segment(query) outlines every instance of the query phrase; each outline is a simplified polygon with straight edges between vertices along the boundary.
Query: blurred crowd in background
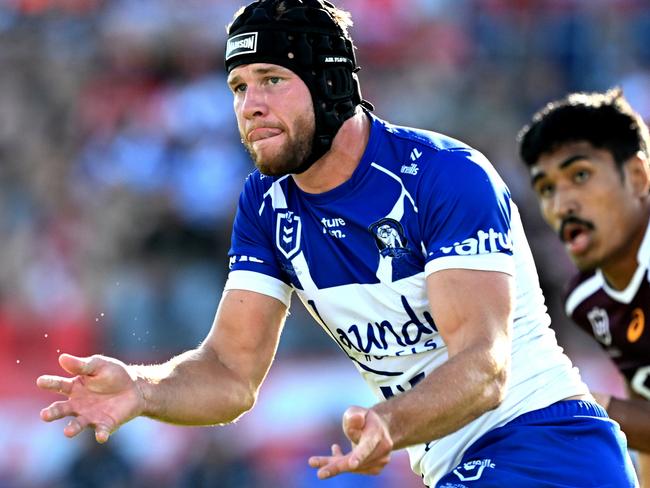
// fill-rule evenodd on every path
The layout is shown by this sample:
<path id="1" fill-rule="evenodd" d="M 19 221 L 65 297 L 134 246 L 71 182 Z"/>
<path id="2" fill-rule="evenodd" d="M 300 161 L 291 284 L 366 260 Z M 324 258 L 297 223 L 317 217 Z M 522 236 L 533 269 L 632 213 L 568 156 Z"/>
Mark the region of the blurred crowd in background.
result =
<path id="1" fill-rule="evenodd" d="M 209 329 L 226 277 L 230 229 L 239 191 L 252 166 L 240 143 L 222 63 L 226 25 L 244 0 L 0 0 L 0 488 L 83 487 L 340 487 L 373 488 L 422 486 L 401 452 L 380 477 L 345 476 L 321 483 L 305 462 L 310 454 L 327 453 L 332 442 L 341 442 L 340 415 L 349 404 L 373 404 L 355 370 L 296 302 L 284 332 L 277 359 L 255 410 L 233 426 L 222 428 L 181 428 L 140 419 L 118 431 L 105 446 L 96 445 L 89 434 L 70 441 L 62 435 L 64 423 L 43 424 L 38 411 L 55 399 L 36 390 L 35 378 L 42 373 L 59 373 L 58 353 L 108 354 L 129 362 L 161 361 L 199 343 Z M 620 381 L 595 348 L 563 318 L 559 297 L 572 267 L 559 244 L 540 219 L 526 173 L 517 156 L 516 133 L 536 109 L 571 90 L 603 90 L 618 84 L 644 117 L 650 120 L 650 6 L 646 0 L 340 0 L 337 5 L 352 11 L 363 95 L 375 104 L 378 115 L 392 122 L 444 132 L 483 150 L 507 181 L 522 212 L 558 337 L 590 384 L 620 392 Z"/>

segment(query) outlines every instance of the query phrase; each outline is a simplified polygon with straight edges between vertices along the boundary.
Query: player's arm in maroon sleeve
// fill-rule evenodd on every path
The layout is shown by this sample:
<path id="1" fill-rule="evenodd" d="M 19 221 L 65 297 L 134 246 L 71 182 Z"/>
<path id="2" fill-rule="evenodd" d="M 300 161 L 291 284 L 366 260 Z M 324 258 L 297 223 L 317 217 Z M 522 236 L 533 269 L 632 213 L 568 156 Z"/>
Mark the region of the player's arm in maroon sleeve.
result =
<path id="1" fill-rule="evenodd" d="M 47 375 L 37 378 L 38 387 L 65 395 L 68 399 L 54 403 L 40 412 L 44 421 L 51 421 L 65 417 L 73 417 L 64 430 L 66 436 L 73 437 L 87 427 L 94 428 L 97 442 L 104 442 L 121 425 L 137 416 L 145 416 L 171 423 L 189 425 L 207 425 L 231 422 L 253 407 L 260 387 L 274 358 L 287 309 L 285 305 L 275 298 L 249 291 L 231 290 L 224 293 L 211 331 L 201 345 L 174 358 L 163 364 L 146 366 L 127 365 L 115 359 L 97 355 L 87 358 L 79 358 L 65 354 L 60 356 L 60 365 L 74 377 L 69 378 Z"/>

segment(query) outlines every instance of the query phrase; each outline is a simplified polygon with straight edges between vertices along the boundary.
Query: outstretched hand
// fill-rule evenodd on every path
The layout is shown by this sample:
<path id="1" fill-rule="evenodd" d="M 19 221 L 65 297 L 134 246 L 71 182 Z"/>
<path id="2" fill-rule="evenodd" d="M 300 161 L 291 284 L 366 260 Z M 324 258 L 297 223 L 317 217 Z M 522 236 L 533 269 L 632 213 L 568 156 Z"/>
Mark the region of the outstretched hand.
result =
<path id="1" fill-rule="evenodd" d="M 55 402 L 42 410 L 40 415 L 43 420 L 49 422 L 69 416 L 73 417 L 64 429 L 64 434 L 68 437 L 74 437 L 87 427 L 94 428 L 96 441 L 102 443 L 106 442 L 111 434 L 124 423 L 141 414 L 144 408 L 144 398 L 137 384 L 136 379 L 125 364 L 115 359 L 97 355 L 87 358 L 82 358 L 62 353 L 59 358 L 59 363 L 64 370 L 74 376 L 70 378 L 51 375 L 40 376 L 37 380 L 37 386 L 42 389 L 65 395 L 68 399 Z"/>
<path id="2" fill-rule="evenodd" d="M 345 472 L 350 472 L 374 475 L 379 474 L 384 467 L 390 460 L 393 444 L 388 428 L 384 420 L 373 410 L 354 406 L 347 409 L 343 417 L 343 431 L 352 444 L 352 450 L 345 455 L 338 443 L 331 446 L 331 456 L 312 456 L 309 460 L 309 465 L 318 469 L 317 476 L 321 479 L 326 479 Z"/>

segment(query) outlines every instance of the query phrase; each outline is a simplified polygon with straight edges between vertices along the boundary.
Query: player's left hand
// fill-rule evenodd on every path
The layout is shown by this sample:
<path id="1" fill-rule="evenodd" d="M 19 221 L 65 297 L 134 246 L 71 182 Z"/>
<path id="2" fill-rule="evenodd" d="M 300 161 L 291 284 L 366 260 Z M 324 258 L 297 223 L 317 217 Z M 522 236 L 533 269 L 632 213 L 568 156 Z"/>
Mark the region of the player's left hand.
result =
<path id="1" fill-rule="evenodd" d="M 343 431 L 351 443 L 353 449 L 345 455 L 340 446 L 335 443 L 331 448 L 332 454 L 328 456 L 313 456 L 309 458 L 309 465 L 318 469 L 317 476 L 321 479 L 326 479 L 345 472 L 350 472 L 373 475 L 379 474 L 389 461 L 393 443 L 387 424 L 378 414 L 371 409 L 353 406 L 347 409 L 343 416 Z"/>

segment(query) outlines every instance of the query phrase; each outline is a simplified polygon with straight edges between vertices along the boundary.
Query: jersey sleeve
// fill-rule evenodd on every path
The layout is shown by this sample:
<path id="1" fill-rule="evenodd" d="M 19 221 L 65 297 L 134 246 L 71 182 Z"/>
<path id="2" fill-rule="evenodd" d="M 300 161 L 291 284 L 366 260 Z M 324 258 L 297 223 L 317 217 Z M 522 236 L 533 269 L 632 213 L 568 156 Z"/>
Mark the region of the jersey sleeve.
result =
<path id="1" fill-rule="evenodd" d="M 419 198 L 421 233 L 426 254 L 425 275 L 445 269 L 456 268 L 504 272 L 513 275 L 515 266 L 512 251 L 510 194 L 505 184 L 487 159 L 478 151 L 463 148 L 438 152 L 431 161 L 432 166 L 420 183 Z"/>
<path id="2" fill-rule="evenodd" d="M 255 172 L 247 180 L 240 197 L 232 231 L 231 246 L 228 254 L 230 270 L 224 290 L 241 289 L 253 291 L 270 296 L 279 300 L 289 307 L 292 289 L 289 283 L 289 279 L 279 266 L 272 246 L 273 224 L 273 212 L 270 205 L 265 205 L 263 191 L 254 184 L 254 179 L 259 176 Z"/>

